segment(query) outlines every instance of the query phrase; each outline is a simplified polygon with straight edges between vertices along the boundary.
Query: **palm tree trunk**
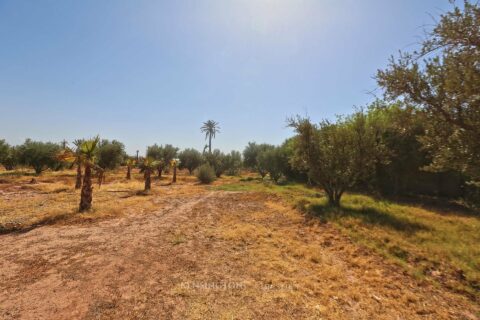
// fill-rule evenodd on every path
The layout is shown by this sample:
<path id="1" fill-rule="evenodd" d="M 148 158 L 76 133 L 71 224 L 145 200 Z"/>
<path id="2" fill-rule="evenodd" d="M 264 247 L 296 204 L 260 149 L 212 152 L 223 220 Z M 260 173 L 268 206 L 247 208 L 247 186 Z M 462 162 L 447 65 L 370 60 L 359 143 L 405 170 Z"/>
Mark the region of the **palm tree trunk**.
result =
<path id="1" fill-rule="evenodd" d="M 79 161 L 77 164 L 77 169 L 76 180 L 75 189 L 80 189 L 82 186 L 82 173 L 81 164 Z"/>
<path id="2" fill-rule="evenodd" d="M 81 192 L 81 196 L 79 210 L 80 212 L 84 212 L 89 210 L 91 209 L 92 201 L 92 195 L 93 191 L 91 175 L 91 166 L 88 162 L 85 165 L 85 171 L 84 175 L 82 188 Z"/>
<path id="3" fill-rule="evenodd" d="M 158 178 L 162 178 L 162 173 L 163 169 L 162 166 L 160 166 L 157 168 L 158 172 Z"/>
<path id="4" fill-rule="evenodd" d="M 131 166 L 128 165 L 127 168 L 127 172 L 126 179 L 130 180 L 131 178 Z"/>
<path id="5" fill-rule="evenodd" d="M 146 169 L 145 172 L 145 185 L 144 189 L 145 191 L 149 191 L 151 188 L 151 169 Z"/>
<path id="6" fill-rule="evenodd" d="M 211 155 L 211 144 L 212 136 L 210 133 L 209 138 L 209 152 Z"/>

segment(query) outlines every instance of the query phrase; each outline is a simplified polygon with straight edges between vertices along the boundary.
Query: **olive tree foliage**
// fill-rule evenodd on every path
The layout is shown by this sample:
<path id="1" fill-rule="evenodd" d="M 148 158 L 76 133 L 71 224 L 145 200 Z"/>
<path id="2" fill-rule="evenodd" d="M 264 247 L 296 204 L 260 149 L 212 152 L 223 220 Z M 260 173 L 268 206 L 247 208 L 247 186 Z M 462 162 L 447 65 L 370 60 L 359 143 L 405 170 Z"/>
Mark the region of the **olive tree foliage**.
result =
<path id="1" fill-rule="evenodd" d="M 179 149 L 169 144 L 164 145 L 166 146 L 160 145 L 155 144 L 148 147 L 146 156 L 156 160 L 158 175 L 160 178 L 165 169 L 166 170 L 171 161 L 176 158 Z"/>
<path id="2" fill-rule="evenodd" d="M 386 69 L 377 71 L 377 83 L 384 89 L 386 97 L 390 99 L 400 99 L 406 102 L 420 107 L 425 113 L 426 124 L 425 134 L 420 140 L 424 148 L 432 154 L 432 160 L 428 168 L 434 171 L 455 170 L 461 172 L 473 180 L 480 181 L 480 8 L 477 2 L 464 1 L 463 8 L 455 4 L 450 12 L 441 15 L 433 29 L 428 32 L 419 50 L 408 53 L 400 53 L 399 57 L 392 57 Z"/>
<path id="3" fill-rule="evenodd" d="M 268 172 L 265 166 L 265 161 L 259 161 L 259 156 L 261 153 L 274 148 L 274 146 L 269 144 L 258 144 L 254 142 L 249 142 L 245 148 L 243 152 L 244 162 L 244 166 L 253 170 L 257 171 L 263 179 L 267 174 Z"/>
<path id="4" fill-rule="evenodd" d="M 50 142 L 46 142 L 34 141 L 28 138 L 22 145 L 18 146 L 17 150 L 18 154 L 18 162 L 23 165 L 32 167 L 37 175 L 41 174 L 44 170 L 49 169 L 57 169 L 60 163 L 56 156 L 61 149 L 60 145 Z"/>
<path id="5" fill-rule="evenodd" d="M 214 152 L 205 153 L 204 156 L 206 161 L 214 171 L 217 178 L 221 177 L 221 176 L 226 170 L 227 169 L 225 163 L 225 154 L 218 149 L 216 149 L 212 151 Z"/>
<path id="6" fill-rule="evenodd" d="M 202 154 L 198 151 L 192 148 L 193 149 L 186 149 L 179 153 L 178 157 L 180 161 L 179 168 L 182 169 L 186 169 L 188 170 L 190 175 L 194 172 L 193 171 L 201 165 L 203 161 Z"/>
<path id="7" fill-rule="evenodd" d="M 277 146 L 275 147 L 266 149 L 265 151 L 261 151 L 257 156 L 258 167 L 261 168 L 267 172 L 272 180 L 276 183 L 285 175 L 289 168 L 289 161 L 288 157 L 287 150 L 281 146 Z"/>
<path id="8" fill-rule="evenodd" d="M 240 171 L 242 167 L 242 160 L 241 153 L 238 151 L 234 151 L 234 150 L 230 152 L 231 153 L 225 155 L 223 159 L 226 174 L 232 176 L 241 174 L 240 173 Z"/>
<path id="9" fill-rule="evenodd" d="M 126 158 L 125 148 L 124 144 L 116 140 L 111 141 L 104 139 L 99 143 L 96 151 L 97 163 L 102 169 L 107 169 L 111 170 L 115 169 L 123 163 Z"/>
<path id="10" fill-rule="evenodd" d="M 298 118 L 289 120 L 289 126 L 293 127 L 297 134 L 295 138 L 295 152 L 293 161 L 297 166 L 306 168 L 311 179 L 323 188 L 328 197 L 329 203 L 334 206 L 339 206 L 341 197 L 345 191 L 361 181 L 368 178 L 374 171 L 380 149 L 376 140 L 374 126 L 370 125 L 365 113 L 360 111 L 346 118 L 338 118 L 335 123 L 325 120 L 316 125 L 311 123 L 310 119 Z"/>
<path id="11" fill-rule="evenodd" d="M 6 170 L 11 170 L 15 169 L 15 168 L 18 163 L 18 154 L 16 148 L 11 146 L 4 140 L 0 140 L 0 164 L 4 166 Z"/>

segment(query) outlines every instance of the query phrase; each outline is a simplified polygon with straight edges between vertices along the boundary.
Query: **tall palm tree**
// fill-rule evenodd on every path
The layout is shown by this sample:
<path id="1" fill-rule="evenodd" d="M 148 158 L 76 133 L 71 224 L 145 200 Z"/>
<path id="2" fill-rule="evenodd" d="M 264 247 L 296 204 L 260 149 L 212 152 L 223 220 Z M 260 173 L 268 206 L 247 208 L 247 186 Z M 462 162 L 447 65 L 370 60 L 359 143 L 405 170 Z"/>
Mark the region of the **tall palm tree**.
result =
<path id="1" fill-rule="evenodd" d="M 80 152 L 82 161 L 84 164 L 85 168 L 81 193 L 81 197 L 80 201 L 79 210 L 81 212 L 87 211 L 91 209 L 92 201 L 93 197 L 92 174 L 92 170 L 95 166 L 95 155 L 100 139 L 98 136 L 92 139 L 84 141 L 80 146 Z"/>
<path id="2" fill-rule="evenodd" d="M 211 144 L 212 138 L 215 138 L 216 133 L 220 133 L 220 129 L 219 124 L 218 122 L 211 120 L 207 120 L 209 121 L 204 122 L 202 128 L 201 126 L 201 131 L 205 133 L 205 139 L 207 139 L 208 137 L 209 145 L 208 143 L 209 153 L 211 153 Z"/>

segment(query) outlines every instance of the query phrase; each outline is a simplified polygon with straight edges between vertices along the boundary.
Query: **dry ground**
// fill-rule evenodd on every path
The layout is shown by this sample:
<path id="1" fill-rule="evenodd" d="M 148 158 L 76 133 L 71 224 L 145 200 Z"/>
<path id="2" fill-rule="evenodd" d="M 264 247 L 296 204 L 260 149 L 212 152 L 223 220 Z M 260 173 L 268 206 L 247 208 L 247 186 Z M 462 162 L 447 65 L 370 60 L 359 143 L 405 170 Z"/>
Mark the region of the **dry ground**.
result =
<path id="1" fill-rule="evenodd" d="M 316 219 L 309 219 L 276 196 L 257 192 L 228 192 L 197 185 L 186 176 L 174 185 L 168 185 L 168 179 L 156 182 L 150 196 L 137 196 L 135 190 L 141 189 L 140 176 L 130 182 L 117 178 L 94 192 L 95 212 L 80 216 L 75 213 L 79 192 L 71 191 L 72 175 L 38 178 L 38 184 L 28 184 L 30 178 L 22 177 L 0 183 L 0 224 L 6 234 L 0 235 L 0 319 L 409 319 L 478 319 L 479 305 L 465 296 L 447 291 L 433 284 L 413 278 L 401 269 L 372 252 L 353 243 L 330 223 L 321 223 Z"/>

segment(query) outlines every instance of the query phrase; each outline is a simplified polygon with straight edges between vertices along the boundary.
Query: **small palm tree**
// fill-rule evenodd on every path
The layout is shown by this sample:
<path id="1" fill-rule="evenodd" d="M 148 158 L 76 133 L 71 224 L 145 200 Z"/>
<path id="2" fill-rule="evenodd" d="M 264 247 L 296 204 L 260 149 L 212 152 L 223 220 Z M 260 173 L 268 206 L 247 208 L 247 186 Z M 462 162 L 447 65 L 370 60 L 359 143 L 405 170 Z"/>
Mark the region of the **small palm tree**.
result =
<path id="1" fill-rule="evenodd" d="M 174 159 L 173 158 L 170 162 L 170 165 L 173 169 L 173 174 L 172 183 L 176 183 L 177 164 L 177 161 Z"/>
<path id="2" fill-rule="evenodd" d="M 93 196 L 92 175 L 92 170 L 95 166 L 95 153 L 100 140 L 98 136 L 94 138 L 89 140 L 83 141 L 80 147 L 80 153 L 82 161 L 84 164 L 85 168 L 82 187 L 81 192 L 81 196 L 80 200 L 79 211 L 82 212 L 87 211 L 91 209 Z"/>
<path id="3" fill-rule="evenodd" d="M 82 170 L 81 165 L 82 167 L 81 158 L 80 147 L 83 142 L 83 140 L 79 139 L 72 141 L 76 148 L 75 151 L 75 162 L 77 166 L 77 170 L 76 179 L 75 189 L 80 189 L 82 185 Z"/>
<path id="4" fill-rule="evenodd" d="M 130 158 L 126 160 L 127 172 L 126 179 L 130 180 L 131 178 L 131 171 L 132 167 L 136 164 L 136 160 L 132 158 Z"/>
<path id="5" fill-rule="evenodd" d="M 207 120 L 209 121 L 204 122 L 202 128 L 201 126 L 201 131 L 205 133 L 205 139 L 209 138 L 208 139 L 209 143 L 208 142 L 209 153 L 211 153 L 211 144 L 212 138 L 215 138 L 216 133 L 220 133 L 220 129 L 219 124 L 218 122 L 211 120 Z"/>
<path id="6" fill-rule="evenodd" d="M 158 161 L 157 161 L 150 157 L 146 157 L 148 158 L 145 158 L 142 164 L 142 168 L 144 172 L 145 184 L 144 191 L 148 192 L 151 188 L 151 175 L 153 171 L 157 168 L 159 164 Z"/>

